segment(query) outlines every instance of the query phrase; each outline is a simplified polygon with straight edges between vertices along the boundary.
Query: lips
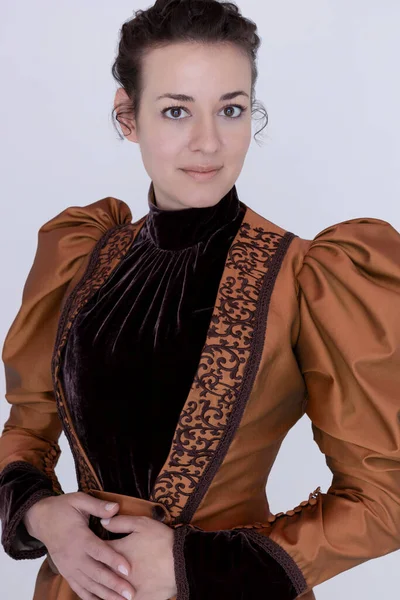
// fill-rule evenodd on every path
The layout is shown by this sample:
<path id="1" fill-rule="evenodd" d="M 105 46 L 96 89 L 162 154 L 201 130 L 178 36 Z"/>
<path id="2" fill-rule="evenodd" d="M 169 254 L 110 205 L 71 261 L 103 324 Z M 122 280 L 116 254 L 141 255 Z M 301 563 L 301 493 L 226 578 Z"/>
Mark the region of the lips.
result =
<path id="1" fill-rule="evenodd" d="M 201 182 L 209 181 L 210 180 L 217 176 L 222 167 L 221 168 L 215 169 L 210 171 L 202 172 L 191 170 L 182 169 L 183 172 L 196 181 Z"/>
<path id="2" fill-rule="evenodd" d="M 186 168 L 182 170 L 199 173 L 207 173 L 216 171 L 220 169 L 222 167 L 209 167 L 205 168 L 196 167 L 192 168 Z"/>

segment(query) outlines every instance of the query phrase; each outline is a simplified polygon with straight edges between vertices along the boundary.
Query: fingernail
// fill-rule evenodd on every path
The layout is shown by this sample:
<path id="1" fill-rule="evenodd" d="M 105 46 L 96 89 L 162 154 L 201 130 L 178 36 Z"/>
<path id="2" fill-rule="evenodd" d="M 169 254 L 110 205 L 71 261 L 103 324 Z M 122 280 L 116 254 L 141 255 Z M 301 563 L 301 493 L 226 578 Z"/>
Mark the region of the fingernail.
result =
<path id="1" fill-rule="evenodd" d="M 99 521 L 103 524 L 108 524 L 110 523 L 110 519 L 105 519 L 103 518 Z"/>
<path id="2" fill-rule="evenodd" d="M 107 503 L 105 507 L 105 509 L 109 511 L 113 509 L 117 504 L 118 503 Z"/>
<path id="3" fill-rule="evenodd" d="M 129 592 L 125 590 L 122 594 L 122 596 L 128 600 L 132 600 L 132 596 Z"/>
<path id="4" fill-rule="evenodd" d="M 121 565 L 119 565 L 118 568 L 119 571 L 125 575 L 128 575 L 128 571 L 125 566 Z"/>

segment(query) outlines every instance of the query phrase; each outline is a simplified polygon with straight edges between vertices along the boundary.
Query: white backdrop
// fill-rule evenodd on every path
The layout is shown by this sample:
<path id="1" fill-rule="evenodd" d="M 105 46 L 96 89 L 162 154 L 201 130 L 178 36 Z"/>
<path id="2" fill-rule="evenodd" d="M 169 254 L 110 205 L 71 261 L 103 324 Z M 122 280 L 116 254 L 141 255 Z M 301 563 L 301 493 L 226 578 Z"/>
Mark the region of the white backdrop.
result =
<path id="1" fill-rule="evenodd" d="M 262 0 L 237 0 L 243 13 L 257 22 L 263 42 L 259 53 L 257 98 L 263 101 L 270 116 L 262 147 L 252 141 L 242 173 L 236 184 L 240 199 L 272 221 L 308 239 L 330 224 L 350 218 L 369 216 L 386 219 L 400 231 L 400 117 L 400 91 L 398 61 L 400 54 L 400 5 L 397 0 Z M 0 8 L 0 63 L 1 75 L 0 116 L 1 220 L 1 295 L 0 340 L 4 338 L 20 304 L 22 289 L 35 252 L 39 226 L 70 205 L 85 205 L 109 195 L 125 200 L 131 208 L 134 221 L 146 213 L 149 180 L 142 163 L 138 145 L 118 139 L 110 120 L 116 86 L 110 72 L 116 49 L 119 27 L 138 9 L 152 4 L 125 0 L 34 0 L 2 0 Z M 332 477 L 312 437 L 309 419 L 305 416 L 287 436 L 271 474 L 268 489 L 272 512 L 288 510 L 306 498 L 319 485 L 326 492 Z M 398 595 L 397 570 L 400 562 L 399 551 L 349 570 L 314 589 L 318 600 L 393 598 Z M 31 600 L 35 578 L 43 558 L 16 562 L 0 550 L 1 596 L 4 600 Z M 62 454 L 56 470 L 65 492 L 76 491 L 75 470 L 65 436 L 61 437 Z M 7 419 L 9 408 L 2 392 L 0 426 Z M 3 371 L 0 384 L 4 390 Z"/>

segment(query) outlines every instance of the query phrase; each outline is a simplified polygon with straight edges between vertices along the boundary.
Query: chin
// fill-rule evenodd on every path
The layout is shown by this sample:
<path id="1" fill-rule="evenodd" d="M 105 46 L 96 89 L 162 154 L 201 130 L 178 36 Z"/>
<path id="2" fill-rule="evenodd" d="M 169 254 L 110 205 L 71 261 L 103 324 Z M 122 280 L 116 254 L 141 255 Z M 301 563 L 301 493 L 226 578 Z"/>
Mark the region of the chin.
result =
<path id="1" fill-rule="evenodd" d="M 179 200 L 182 205 L 189 207 L 197 208 L 212 206 L 218 203 L 226 194 L 233 185 L 227 189 L 219 185 L 212 185 L 211 182 L 205 186 L 204 183 L 194 182 L 184 187 L 182 186 Z"/>
<path id="2" fill-rule="evenodd" d="M 189 192 L 191 197 L 189 198 L 187 197 L 182 199 L 182 204 L 188 207 L 197 208 L 209 207 L 215 205 L 220 201 L 224 194 L 220 195 L 213 194 L 209 193 L 208 194 L 203 191 L 195 196 Z"/>

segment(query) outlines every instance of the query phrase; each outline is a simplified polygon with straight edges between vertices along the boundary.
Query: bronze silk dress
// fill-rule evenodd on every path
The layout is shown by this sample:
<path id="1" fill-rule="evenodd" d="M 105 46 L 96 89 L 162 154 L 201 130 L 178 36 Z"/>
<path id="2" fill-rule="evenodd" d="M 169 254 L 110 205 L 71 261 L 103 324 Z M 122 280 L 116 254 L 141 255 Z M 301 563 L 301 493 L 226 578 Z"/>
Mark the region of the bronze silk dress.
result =
<path id="1" fill-rule="evenodd" d="M 70 206 L 40 228 L 36 255 L 24 288 L 21 307 L 5 339 L 3 354 L 6 377 L 6 399 L 12 406 L 0 439 L 0 509 L 3 550 L 15 560 L 44 557 L 36 583 L 33 600 L 76 600 L 76 596 L 57 569 L 43 543 L 28 534 L 21 519 L 39 498 L 64 493 L 54 471 L 60 452 L 57 438 L 65 431 L 76 465 L 78 489 L 102 499 L 120 501 L 120 514 L 140 514 L 161 520 L 174 529 L 174 559 L 178 600 L 257 599 L 264 594 L 270 599 L 314 598 L 313 586 L 365 561 L 400 549 L 400 233 L 386 221 L 364 217 L 332 225 L 308 241 L 274 224 L 239 200 L 235 186 L 214 207 L 160 210 L 150 184 L 147 214 L 134 223 L 127 203 L 110 197 L 85 206 Z M 311 418 L 314 437 L 334 477 L 326 494 L 318 488 L 293 510 L 272 515 L 265 493 L 268 476 L 285 435 L 305 412 Z M 88 526 L 104 540 L 124 536 L 105 531 L 94 516 Z"/>

